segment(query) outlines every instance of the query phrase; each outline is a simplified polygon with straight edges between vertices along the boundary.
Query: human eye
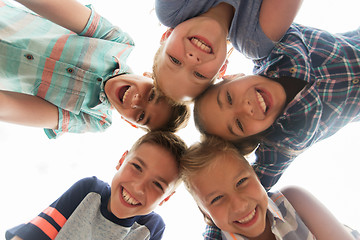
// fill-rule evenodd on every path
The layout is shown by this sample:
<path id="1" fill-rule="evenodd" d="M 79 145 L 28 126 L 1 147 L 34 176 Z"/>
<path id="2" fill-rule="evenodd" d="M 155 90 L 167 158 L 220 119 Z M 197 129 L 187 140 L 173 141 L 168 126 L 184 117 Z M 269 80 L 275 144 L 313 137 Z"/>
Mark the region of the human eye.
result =
<path id="1" fill-rule="evenodd" d="M 236 184 L 236 187 L 238 187 L 245 182 L 248 178 L 244 178 L 240 179 Z"/>
<path id="2" fill-rule="evenodd" d="M 224 196 L 220 195 L 211 200 L 210 204 L 213 204 L 220 200 L 220 199 Z"/>
<path id="3" fill-rule="evenodd" d="M 176 65 L 181 65 L 181 62 L 177 59 L 171 56 L 169 56 L 169 57 L 171 61 L 172 62 Z"/>
<path id="4" fill-rule="evenodd" d="M 243 127 L 241 123 L 237 118 L 236 120 L 236 124 L 238 128 L 242 131 L 244 131 L 243 128 Z"/>
<path id="5" fill-rule="evenodd" d="M 164 192 L 164 190 L 162 186 L 159 182 L 155 181 L 153 182 L 155 186 L 163 192 Z"/>
<path id="6" fill-rule="evenodd" d="M 155 91 L 153 87 L 152 89 L 149 96 L 148 101 L 151 102 L 155 97 Z"/>
<path id="7" fill-rule="evenodd" d="M 137 171 L 142 172 L 142 170 L 141 166 L 135 163 L 131 163 L 132 165 Z"/>
<path id="8" fill-rule="evenodd" d="M 206 77 L 198 72 L 195 71 L 194 74 L 197 78 L 206 79 Z"/>
<path id="9" fill-rule="evenodd" d="M 232 98 L 229 92 L 227 90 L 226 93 L 226 97 L 229 104 L 232 105 Z"/>
<path id="10" fill-rule="evenodd" d="M 145 116 L 145 112 L 143 111 L 140 115 L 137 121 L 137 122 L 141 122 L 144 118 Z"/>

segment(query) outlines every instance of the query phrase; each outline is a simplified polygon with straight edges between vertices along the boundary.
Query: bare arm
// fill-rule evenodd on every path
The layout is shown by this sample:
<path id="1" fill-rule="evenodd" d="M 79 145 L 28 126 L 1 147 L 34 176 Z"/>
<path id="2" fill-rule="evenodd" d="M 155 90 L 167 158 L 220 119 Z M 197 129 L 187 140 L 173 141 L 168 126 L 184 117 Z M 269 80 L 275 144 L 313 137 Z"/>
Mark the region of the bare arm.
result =
<path id="1" fill-rule="evenodd" d="M 75 0 L 15 0 L 35 12 L 51 21 L 68 29 L 76 33 L 81 33 L 85 27 L 91 14 L 91 10 L 85 6 Z"/>
<path id="2" fill-rule="evenodd" d="M 263 0 L 260 11 L 259 20 L 261 26 L 265 34 L 273 41 L 279 41 L 286 32 L 290 26 L 294 19 L 302 3 L 302 0 Z"/>
<path id="3" fill-rule="evenodd" d="M 34 96 L 21 93 L 11 92 L 0 90 L 0 121 L 36 127 L 39 127 L 53 129 L 58 129 L 58 120 L 59 116 L 58 112 L 58 108 L 54 105 L 41 98 Z"/>
<path id="4" fill-rule="evenodd" d="M 344 226 L 335 218 L 329 210 L 312 195 L 308 192 L 303 189 L 295 187 L 288 187 L 281 191 L 293 206 L 300 217 L 307 226 L 311 232 L 315 235 L 316 239 L 321 240 L 336 240 L 340 239 L 345 240 L 354 240 L 354 238 L 346 231 Z"/>

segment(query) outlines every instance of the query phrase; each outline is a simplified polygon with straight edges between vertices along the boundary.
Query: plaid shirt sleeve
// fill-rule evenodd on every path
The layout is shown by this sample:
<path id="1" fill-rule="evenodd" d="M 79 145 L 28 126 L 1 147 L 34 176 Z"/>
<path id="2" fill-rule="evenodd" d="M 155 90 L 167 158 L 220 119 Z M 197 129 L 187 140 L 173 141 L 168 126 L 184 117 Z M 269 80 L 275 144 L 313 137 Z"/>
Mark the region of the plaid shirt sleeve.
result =
<path id="1" fill-rule="evenodd" d="M 222 236 L 221 231 L 219 228 L 212 226 L 206 225 L 206 228 L 204 233 L 203 234 L 204 240 L 222 240 Z"/>
<path id="2" fill-rule="evenodd" d="M 296 157 L 298 154 L 291 155 L 285 154 L 278 150 L 273 146 L 260 145 L 256 152 L 256 161 L 253 165 L 253 167 L 260 180 L 262 185 L 267 191 L 271 189 L 272 186 L 276 184 L 284 172 Z"/>

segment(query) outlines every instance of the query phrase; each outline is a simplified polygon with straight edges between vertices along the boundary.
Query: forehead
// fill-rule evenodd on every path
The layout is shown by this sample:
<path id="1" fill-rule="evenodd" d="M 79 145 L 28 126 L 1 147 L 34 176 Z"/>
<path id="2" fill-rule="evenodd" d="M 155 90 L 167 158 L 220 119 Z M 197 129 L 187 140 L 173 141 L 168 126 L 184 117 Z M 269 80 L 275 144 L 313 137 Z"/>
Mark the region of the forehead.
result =
<path id="1" fill-rule="evenodd" d="M 170 151 L 159 145 L 151 143 L 142 143 L 130 154 L 129 159 L 134 159 L 140 162 L 145 166 L 149 173 L 167 180 L 169 183 L 177 179 L 179 171 L 177 162 L 174 156 L 170 152 Z"/>
<path id="2" fill-rule="evenodd" d="M 222 153 L 224 154 L 219 154 L 214 157 L 208 165 L 199 171 L 194 174 L 191 178 L 194 182 L 205 186 L 206 185 L 210 187 L 214 187 L 218 183 L 222 184 L 227 180 L 232 179 L 241 173 L 249 172 L 252 173 L 253 171 L 251 167 L 247 161 L 234 153 Z M 211 178 L 208 177 L 211 176 Z"/>
<path id="3" fill-rule="evenodd" d="M 213 134 L 218 131 L 218 129 L 222 128 L 226 121 L 226 117 L 221 114 L 221 110 L 218 104 L 217 98 L 219 91 L 219 86 L 214 86 L 208 89 L 201 99 L 197 100 L 196 105 L 197 103 L 197 113 L 199 120 L 199 125 L 203 127 L 206 132 Z M 224 130 L 219 130 L 222 131 Z"/>

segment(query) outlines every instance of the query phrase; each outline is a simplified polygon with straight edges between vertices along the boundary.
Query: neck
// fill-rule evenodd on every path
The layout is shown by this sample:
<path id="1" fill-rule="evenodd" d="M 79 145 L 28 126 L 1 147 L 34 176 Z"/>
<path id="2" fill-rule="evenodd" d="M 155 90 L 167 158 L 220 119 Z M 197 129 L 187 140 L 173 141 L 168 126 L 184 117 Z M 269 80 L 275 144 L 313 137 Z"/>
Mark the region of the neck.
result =
<path id="1" fill-rule="evenodd" d="M 234 8 L 230 5 L 226 3 L 221 3 L 216 6 L 212 8 L 207 12 L 202 15 L 205 16 L 210 17 L 212 18 L 219 22 L 222 27 L 228 32 L 230 32 L 229 31 L 234 14 Z"/>
<path id="2" fill-rule="evenodd" d="M 249 238 L 249 240 L 276 240 L 275 235 L 272 233 L 270 223 L 268 218 L 266 216 L 266 222 L 265 229 L 262 234 L 261 234 L 258 236 L 254 238 Z"/>

